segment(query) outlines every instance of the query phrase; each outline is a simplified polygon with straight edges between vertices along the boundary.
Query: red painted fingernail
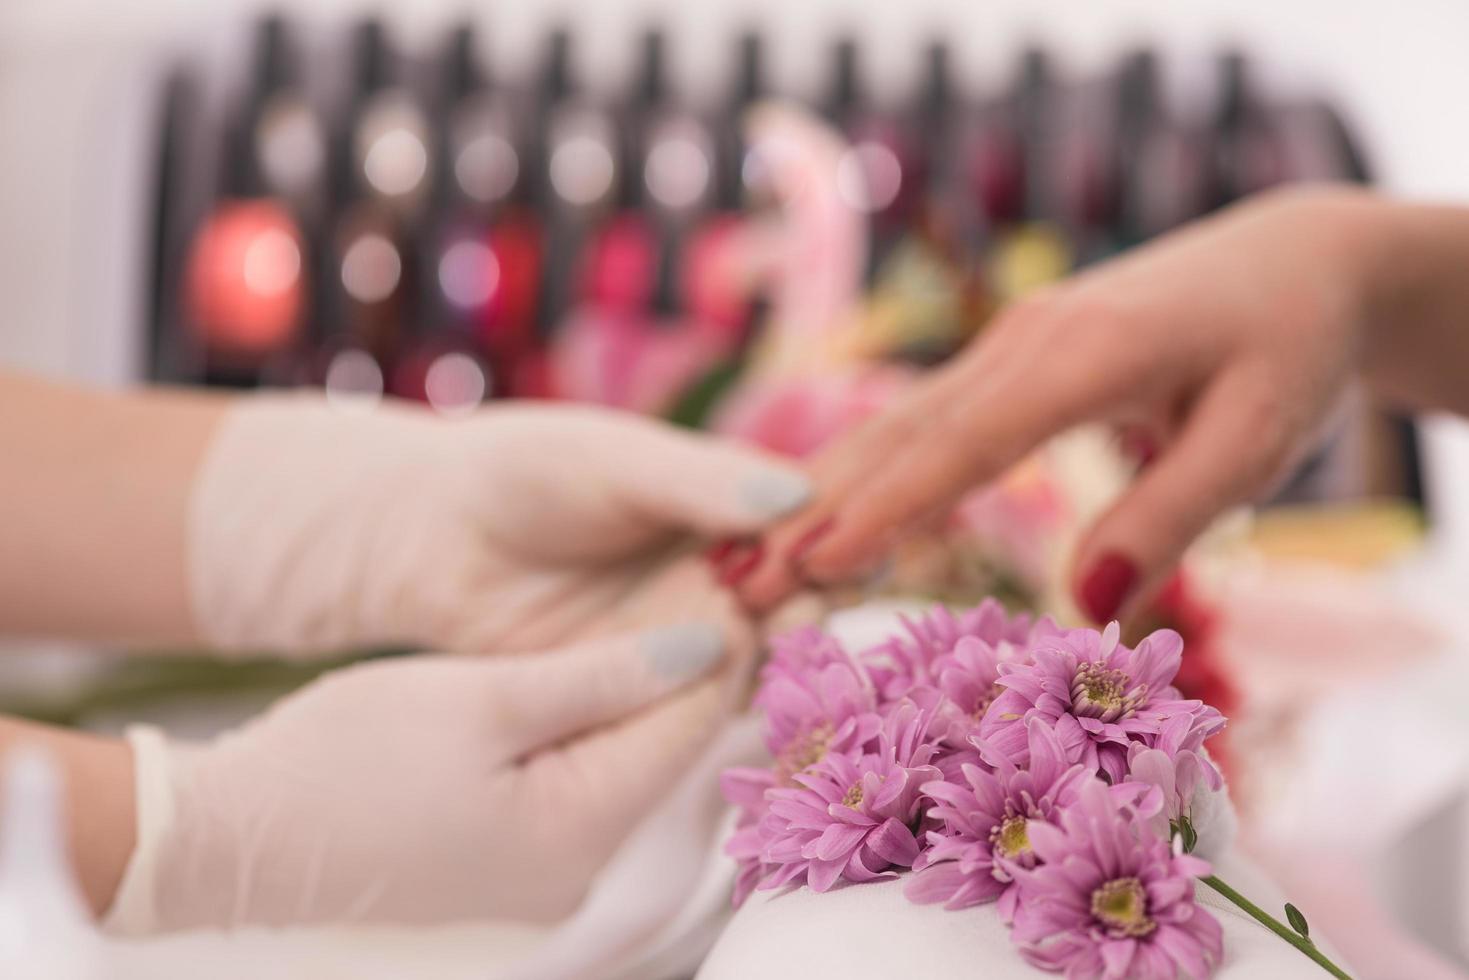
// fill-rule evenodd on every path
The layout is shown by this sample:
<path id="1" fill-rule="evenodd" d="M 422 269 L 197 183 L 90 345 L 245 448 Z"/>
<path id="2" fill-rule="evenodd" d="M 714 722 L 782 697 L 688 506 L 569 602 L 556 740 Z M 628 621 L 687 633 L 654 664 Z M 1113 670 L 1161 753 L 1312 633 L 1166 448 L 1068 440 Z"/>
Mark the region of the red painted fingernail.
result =
<path id="1" fill-rule="evenodd" d="M 1140 468 L 1146 468 L 1156 456 L 1158 451 L 1158 445 L 1155 439 L 1147 432 L 1133 429 L 1123 432 L 1121 439 L 1121 448 L 1124 454 L 1134 459 Z"/>
<path id="2" fill-rule="evenodd" d="M 726 538 L 711 545 L 704 553 L 705 560 L 717 569 L 722 567 L 740 542 L 734 538 Z"/>
<path id="3" fill-rule="evenodd" d="M 759 566 L 764 557 L 765 551 L 763 543 L 757 541 L 741 543 L 727 558 L 718 570 L 718 579 L 721 585 L 728 587 L 735 586 Z"/>
<path id="4" fill-rule="evenodd" d="M 1100 557 L 1081 581 L 1078 597 L 1083 610 L 1096 622 L 1101 623 L 1112 620 L 1137 583 L 1139 570 L 1131 560 L 1116 552 L 1109 552 Z"/>
<path id="5" fill-rule="evenodd" d="M 824 536 L 829 533 L 835 523 L 834 518 L 828 517 L 817 523 L 800 536 L 789 549 L 787 560 L 790 567 L 799 567 L 809 553 L 820 540 Z"/>

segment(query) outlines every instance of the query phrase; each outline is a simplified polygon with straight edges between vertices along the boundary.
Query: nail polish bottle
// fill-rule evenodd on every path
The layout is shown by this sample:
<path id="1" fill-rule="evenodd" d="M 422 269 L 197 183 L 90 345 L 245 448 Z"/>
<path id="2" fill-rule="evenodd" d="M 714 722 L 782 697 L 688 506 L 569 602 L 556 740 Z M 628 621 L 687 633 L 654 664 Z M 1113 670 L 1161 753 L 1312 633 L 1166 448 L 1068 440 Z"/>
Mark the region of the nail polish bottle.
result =
<path id="1" fill-rule="evenodd" d="M 1026 212 L 1026 163 L 1017 93 L 1013 86 L 998 98 L 990 100 L 978 107 L 975 114 L 977 125 L 966 163 L 967 177 L 988 237 L 993 239 L 998 232 L 1022 220 Z"/>
<path id="2" fill-rule="evenodd" d="M 1048 176 L 1052 186 L 1048 196 L 1049 212 L 1041 217 L 1058 225 L 1069 241 L 1076 264 L 1085 264 L 1117 251 L 1112 235 L 1119 207 L 1117 160 L 1120 131 L 1133 110 L 1121 104 L 1133 98 L 1133 74 L 1125 67 L 1117 84 L 1107 79 L 1093 79 L 1065 87 L 1053 101 L 1051 121 L 1053 156 Z"/>
<path id="3" fill-rule="evenodd" d="M 667 99 L 665 88 L 665 51 L 661 33 L 649 30 L 643 37 L 636 80 L 619 113 L 617 209 L 605 218 L 588 242 L 582 263 L 581 301 L 606 316 L 643 318 L 650 313 L 661 258 L 658 221 L 654 209 L 653 184 L 649 182 L 650 143 Z"/>
<path id="4" fill-rule="evenodd" d="M 443 415 L 467 414 L 493 394 L 495 379 L 488 362 L 477 345 L 474 319 L 467 315 L 466 301 L 479 301 L 485 268 L 457 268 L 459 263 L 479 265 L 492 259 L 488 254 L 467 258 L 453 251 L 461 245 L 455 244 L 441 254 L 436 268 L 424 269 L 406 307 L 400 342 L 392 360 L 387 385 L 389 394 L 426 403 Z M 466 237 L 458 241 L 484 247 L 483 238 Z"/>
<path id="5" fill-rule="evenodd" d="M 1014 215 L 1018 203 L 1018 219 L 999 226 L 987 264 L 991 286 L 1000 302 L 1010 302 L 1040 287 L 1062 278 L 1074 264 L 1073 247 L 1057 220 L 1059 210 L 1056 168 L 1058 138 L 1055 114 L 1059 97 L 1048 56 L 1040 48 L 1027 48 L 1022 57 L 1017 82 L 1005 114 L 1018 140 L 1018 158 L 1022 165 L 1018 201 L 1004 202 L 1007 212 Z"/>
<path id="6" fill-rule="evenodd" d="M 478 66 L 473 29 L 465 23 L 450 32 L 436 101 L 437 167 L 429 194 L 428 219 L 421 225 L 419 254 L 423 263 L 405 310 L 387 387 L 396 396 L 423 401 L 445 414 L 459 414 L 473 409 L 490 394 L 495 384 L 479 341 L 502 282 L 499 259 L 492 248 L 488 220 L 495 207 L 512 193 L 517 165 L 509 130 L 508 107 L 497 105 Z"/>
<path id="7" fill-rule="evenodd" d="M 1014 94 L 1014 110 L 1021 143 L 1024 188 L 1023 217 L 1029 220 L 1039 220 L 1055 211 L 1055 195 L 1054 150 L 1058 142 L 1057 113 L 1061 98 L 1051 59 L 1044 49 L 1032 46 L 1022 52 Z"/>
<path id="8" fill-rule="evenodd" d="M 181 66 L 171 71 L 163 81 L 160 92 L 154 174 L 149 193 L 148 292 L 144 328 L 147 378 L 156 381 L 197 381 L 202 368 L 198 346 L 186 322 L 184 277 L 187 264 L 187 252 L 193 229 L 184 227 L 189 195 L 182 179 L 192 162 L 189 135 L 198 110 L 198 82 L 192 70 Z"/>
<path id="9" fill-rule="evenodd" d="M 332 215 L 332 229 L 318 274 L 319 300 L 313 307 L 313 327 L 309 345 L 283 382 L 324 387 L 330 399 L 378 400 L 387 389 L 387 370 L 402 336 L 402 323 L 409 308 L 407 299 L 414 276 L 413 256 L 405 247 L 401 228 L 391 214 L 369 202 L 348 200 L 339 214 Z"/>
<path id="10" fill-rule="evenodd" d="M 255 182 L 270 194 L 289 202 L 295 211 L 307 218 L 319 218 L 327 161 L 327 138 L 323 121 L 303 89 L 298 54 L 293 50 L 285 21 L 276 14 L 261 21 L 256 56 L 257 87 L 253 102 L 244 119 L 244 137 L 249 150 L 239 158 L 239 164 L 253 168 Z"/>
<path id="11" fill-rule="evenodd" d="M 562 28 L 551 34 L 548 58 L 536 99 L 535 157 L 539 164 L 535 176 L 535 194 L 544 223 L 544 242 L 535 314 L 535 345 L 520 361 L 511 380 L 512 390 L 519 397 L 550 397 L 556 395 L 548 352 L 566 316 L 585 292 L 582 260 L 586 239 L 603 220 L 614 202 L 620 178 L 616 124 L 605 106 L 579 93 L 572 66 L 570 33 Z"/>
<path id="12" fill-rule="evenodd" d="M 394 213 L 411 218 L 425 200 L 433 171 L 430 155 L 433 149 L 427 119 L 418 96 L 402 80 L 403 73 L 380 20 L 370 19 L 361 22 L 355 31 L 353 56 L 355 84 L 349 144 L 351 189 L 391 209 Z"/>
<path id="13" fill-rule="evenodd" d="M 435 195 L 436 209 L 449 215 L 430 265 L 451 302 L 473 320 L 480 349 L 504 374 L 512 373 L 515 362 L 534 342 L 534 315 L 543 233 L 530 196 L 524 113 L 511 92 L 485 75 L 478 63 L 474 31 L 466 23 L 451 33 L 440 92 L 440 123 L 441 145 Z"/>
<path id="14" fill-rule="evenodd" d="M 914 158 L 914 191 L 927 203 L 945 195 L 944 191 L 956 182 L 958 150 L 970 135 L 962 124 L 960 103 L 953 75 L 949 44 L 941 40 L 933 40 L 925 48 L 922 79 L 915 99 L 916 113 L 917 151 Z"/>
<path id="15" fill-rule="evenodd" d="M 190 243 L 183 279 L 184 305 L 190 332 L 202 351 L 203 381 L 212 384 L 253 386 L 265 365 L 298 340 L 308 299 L 307 277 L 308 245 L 297 215 L 319 195 L 322 163 L 315 118 L 300 92 L 286 28 L 280 18 L 266 18 L 257 28 L 251 76 L 243 103 L 226 129 L 218 198 Z"/>
<path id="16" fill-rule="evenodd" d="M 1201 131 L 1170 106 L 1155 55 L 1150 51 L 1137 51 L 1124 62 L 1117 84 L 1117 138 L 1115 148 L 1118 202 L 1113 235 L 1119 248 L 1127 248 L 1163 233 L 1203 213 L 1207 206 L 1209 176 L 1206 146 Z"/>
<path id="17" fill-rule="evenodd" d="M 655 230 L 657 263 L 653 273 L 651 311 L 655 319 L 667 323 L 686 311 L 681 289 L 684 265 L 688 263 L 689 245 L 714 201 L 716 141 L 705 119 L 673 95 L 660 69 L 645 79 L 641 136 L 637 165 L 641 196 Z M 662 63 L 662 35 L 652 31 L 645 39 L 645 63 Z"/>
<path id="18" fill-rule="evenodd" d="M 386 368 L 395 352 L 416 267 L 406 226 L 421 208 L 431 180 L 427 122 L 415 98 L 396 81 L 398 73 L 381 21 L 367 18 L 355 27 L 351 41 L 352 89 L 331 146 L 330 208 L 317 273 L 318 297 L 312 311 L 313 330 L 307 346 L 283 382 L 324 386 L 331 398 L 377 399 L 386 391 Z"/>
<path id="19" fill-rule="evenodd" d="M 715 116 L 712 206 L 697 217 L 686 239 L 686 256 L 681 265 L 680 306 L 694 322 L 724 335 L 738 337 L 748 319 L 749 301 L 756 284 L 745 280 L 741 269 L 739 232 L 745 223 L 747 181 L 754 179 L 743 133 L 744 115 L 765 93 L 762 40 L 757 33 L 742 33 L 736 45 L 736 64 L 727 97 Z"/>
<path id="20" fill-rule="evenodd" d="M 948 46 L 940 40 L 927 45 L 918 82 L 901 120 L 912 154 L 904 172 L 904 187 L 914 203 L 892 231 L 892 241 L 873 282 L 872 303 L 878 314 L 867 319 L 868 335 L 863 341 L 864 350 L 922 364 L 934 363 L 954 351 L 972 333 L 968 323 L 979 320 L 983 312 L 975 309 L 984 292 L 973 253 L 978 245 L 973 233 L 980 221 L 959 164 L 975 136 L 960 102 L 951 71 Z"/>
<path id="21" fill-rule="evenodd" d="M 917 196 L 915 155 L 908 138 L 891 114 L 879 111 L 866 91 L 861 74 L 858 45 L 853 38 L 841 38 L 833 47 L 831 84 L 823 105 L 824 114 L 847 136 L 850 144 L 838 163 L 836 178 L 838 191 L 848 204 L 869 216 L 872 239 L 868 254 L 867 278 L 870 282 L 907 228 Z"/>
<path id="22" fill-rule="evenodd" d="M 1286 180 L 1284 155 L 1275 119 L 1255 89 L 1247 57 L 1237 51 L 1226 51 L 1218 59 L 1219 93 L 1214 117 L 1209 160 L 1209 207 L 1217 208 Z"/>
<path id="23" fill-rule="evenodd" d="M 419 100 L 400 79 L 402 73 L 381 21 L 372 18 L 359 24 L 354 39 L 355 90 L 345 146 L 350 168 L 344 206 L 335 229 L 333 248 L 349 333 L 383 364 L 393 355 L 415 274 L 415 254 L 411 249 L 411 227 L 426 203 L 433 174 L 428 122 Z"/>

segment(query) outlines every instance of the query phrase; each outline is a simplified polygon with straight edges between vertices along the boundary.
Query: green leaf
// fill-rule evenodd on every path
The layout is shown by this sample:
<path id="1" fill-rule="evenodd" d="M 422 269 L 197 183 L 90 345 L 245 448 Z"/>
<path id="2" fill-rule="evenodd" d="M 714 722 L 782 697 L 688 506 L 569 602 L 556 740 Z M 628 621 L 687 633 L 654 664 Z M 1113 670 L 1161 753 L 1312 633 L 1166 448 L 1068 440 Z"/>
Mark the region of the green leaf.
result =
<path id="1" fill-rule="evenodd" d="M 1294 930 L 1304 938 L 1309 939 L 1309 925 L 1305 917 L 1296 906 L 1290 903 L 1286 903 L 1285 910 L 1287 921 Z"/>
<path id="2" fill-rule="evenodd" d="M 1197 833 L 1188 816 L 1181 814 L 1177 820 L 1184 853 L 1192 853 L 1196 846 L 1198 838 Z"/>
<path id="3" fill-rule="evenodd" d="M 693 383 L 677 397 L 667 414 L 667 419 L 676 425 L 693 429 L 702 429 L 706 427 L 716 406 L 738 381 L 745 365 L 737 360 L 731 360 L 716 365 Z"/>

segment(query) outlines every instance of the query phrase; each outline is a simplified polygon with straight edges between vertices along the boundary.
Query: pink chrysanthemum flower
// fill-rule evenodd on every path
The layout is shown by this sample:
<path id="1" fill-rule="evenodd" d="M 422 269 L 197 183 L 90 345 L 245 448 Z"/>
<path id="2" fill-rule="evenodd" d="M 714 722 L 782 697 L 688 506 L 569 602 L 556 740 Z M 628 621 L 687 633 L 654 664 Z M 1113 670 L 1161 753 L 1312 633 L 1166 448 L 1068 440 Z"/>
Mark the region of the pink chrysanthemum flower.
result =
<path id="1" fill-rule="evenodd" d="M 818 892 L 830 889 L 839 879 L 857 882 L 875 880 L 893 867 L 910 867 L 921 850 L 912 828 L 919 817 L 924 801 L 919 787 L 941 775 L 929 762 L 936 750 L 926 739 L 931 716 L 907 702 L 894 707 L 885 719 L 877 751 L 861 755 L 829 753 L 825 759 L 793 778 L 800 787 L 767 791 L 770 812 L 757 825 L 765 843 L 759 860 L 776 868 L 758 887 L 773 888 L 801 880 Z"/>
<path id="2" fill-rule="evenodd" d="M 765 742 L 774 757 L 773 768 L 735 767 L 720 775 L 724 797 L 740 809 L 737 828 L 725 848 L 739 866 L 733 902 L 740 905 L 759 881 L 776 869 L 760 859 L 767 841 L 761 826 L 769 811 L 767 790 L 793 786 L 792 778 L 822 760 L 828 752 L 861 753 L 870 749 L 882 724 L 871 685 L 835 639 L 811 627 L 786 634 L 773 640 L 771 658 L 762 672 L 762 683 L 754 703 L 763 709 Z"/>
<path id="3" fill-rule="evenodd" d="M 732 902 L 736 908 L 741 905 L 763 877 L 775 870 L 762 862 L 761 857 L 766 842 L 759 823 L 769 813 L 765 793 L 776 785 L 777 774 L 770 768 L 735 767 L 724 770 L 719 777 L 723 797 L 738 809 L 736 828 L 724 846 L 725 853 L 735 859 L 738 868 Z"/>
<path id="4" fill-rule="evenodd" d="M 1029 768 L 1021 770 L 1002 755 L 989 754 L 993 773 L 969 764 L 962 768 L 967 786 L 945 781 L 924 784 L 923 791 L 937 803 L 928 813 L 942 823 L 942 829 L 927 834 L 932 847 L 920 856 L 914 866 L 918 873 L 906 888 L 906 896 L 920 904 L 943 902 L 948 909 L 959 909 L 999 899 L 1000 917 L 1008 923 L 1013 917 L 1017 893 L 1011 868 L 1034 868 L 1036 858 L 1029 841 L 1029 828 L 1036 822 L 1055 821 L 1060 809 L 1075 803 L 1081 785 L 1094 778 L 1082 765 L 1069 763 L 1058 737 L 1042 722 L 1033 718 L 1028 726 Z"/>
<path id="5" fill-rule="evenodd" d="M 783 671 L 799 673 L 824 666 L 831 663 L 848 662 L 849 657 L 841 645 L 834 637 L 814 626 L 806 626 L 787 631 L 772 638 L 767 662 L 762 671 L 762 678 Z"/>
<path id="6" fill-rule="evenodd" d="M 1002 664 L 999 683 L 1006 691 L 996 698 L 980 727 L 980 736 L 1019 765 L 1025 765 L 1027 720 L 1036 716 L 1054 727 L 1070 758 L 1118 783 L 1126 776 L 1129 747 L 1136 741 L 1154 748 L 1165 723 L 1185 718 L 1189 740 L 1200 742 L 1223 727 L 1225 719 L 1214 709 L 1198 701 L 1184 700 L 1170 684 L 1181 663 L 1182 641 L 1176 632 L 1161 629 L 1144 639 L 1135 650 L 1118 643 L 1119 629 L 1115 621 L 1102 632 L 1086 629 L 1059 631 L 1039 638 L 1029 649 L 1030 663 Z"/>
<path id="7" fill-rule="evenodd" d="M 830 751 L 864 750 L 880 728 L 875 692 L 869 680 L 834 640 L 814 629 L 805 629 L 778 638 L 773 645 L 772 658 L 762 672 L 762 685 L 753 703 L 765 712 L 765 741 L 775 760 L 775 785 L 789 785 L 791 777 L 821 760 Z"/>
<path id="8" fill-rule="evenodd" d="M 1128 755 L 1128 782 L 1158 787 L 1164 808 L 1152 818 L 1151 825 L 1156 834 L 1166 837 L 1186 818 L 1192 831 L 1194 852 L 1206 858 L 1220 853 L 1233 838 L 1235 818 L 1226 794 L 1222 776 L 1204 753 L 1198 731 L 1182 715 L 1165 723 L 1154 748 L 1134 743 Z"/>
<path id="9" fill-rule="evenodd" d="M 1022 614 L 1011 617 L 998 601 L 988 597 L 977 607 L 957 615 L 944 606 L 937 606 L 927 615 L 915 620 L 901 619 L 908 636 L 896 637 L 862 654 L 860 659 L 867 667 L 883 700 L 893 701 L 910 696 L 916 688 L 935 686 L 938 680 L 938 665 L 952 653 L 963 638 L 973 637 L 996 649 L 1006 645 L 1022 646 L 1028 641 L 1033 625 L 1030 616 Z"/>
<path id="10" fill-rule="evenodd" d="M 971 747 L 970 738 L 979 733 L 980 723 L 992 704 L 1005 690 L 999 684 L 1001 663 L 1023 662 L 1024 649 L 1007 641 L 992 645 L 979 637 L 965 636 L 959 639 L 951 652 L 935 662 L 932 671 L 935 676 L 933 687 L 917 687 L 911 696 L 919 704 L 935 711 L 937 718 L 935 729 L 941 749 L 940 758 L 934 760 L 949 781 L 962 783 L 962 765 L 980 763 L 979 754 Z"/>
<path id="11" fill-rule="evenodd" d="M 1036 868 L 1015 870 L 1019 899 L 1012 936 L 1026 960 L 1041 968 L 1077 977 L 1096 977 L 1105 980 L 1173 980 L 1181 974 L 1196 978 L 1208 977 L 1223 956 L 1222 931 L 1219 923 L 1193 900 L 1194 878 L 1210 874 L 1209 864 L 1191 855 L 1174 854 L 1167 841 L 1151 833 L 1136 810 L 1124 803 L 1099 780 L 1090 779 L 1081 786 L 1078 800 L 1061 812 L 1059 826 L 1038 821 L 1029 828 L 1030 845 L 1038 860 Z"/>

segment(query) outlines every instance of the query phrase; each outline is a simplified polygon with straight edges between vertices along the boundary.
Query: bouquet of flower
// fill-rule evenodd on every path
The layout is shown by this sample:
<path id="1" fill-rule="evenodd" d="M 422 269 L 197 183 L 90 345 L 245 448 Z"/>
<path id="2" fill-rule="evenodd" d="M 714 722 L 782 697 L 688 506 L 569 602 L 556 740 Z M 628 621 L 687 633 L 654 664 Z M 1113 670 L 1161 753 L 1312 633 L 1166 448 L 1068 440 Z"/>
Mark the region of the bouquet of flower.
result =
<path id="1" fill-rule="evenodd" d="M 1339 978 L 1346 976 L 1313 945 L 1304 918 L 1290 905 L 1284 925 L 1213 876 L 1205 856 L 1226 837 L 1233 815 L 1204 743 L 1226 725 L 1223 715 L 1203 701 L 1185 699 L 1172 684 L 1181 664 L 1182 639 L 1172 630 L 1158 630 L 1132 648 L 1120 643 L 1117 623 L 1102 631 L 1060 628 L 1049 619 L 1010 615 L 993 599 L 958 616 L 941 607 L 878 647 L 853 653 L 817 628 L 802 629 L 775 640 L 757 695 L 773 765 L 726 771 L 722 788 L 741 816 L 726 850 L 739 862 L 736 905 L 754 890 L 803 885 L 817 892 L 912 871 L 907 898 L 956 910 L 993 902 L 1022 956 L 1031 964 L 1072 977 L 1206 978 L 1223 958 L 1221 926 L 1194 898 L 1195 879 L 1215 889 Z"/>

